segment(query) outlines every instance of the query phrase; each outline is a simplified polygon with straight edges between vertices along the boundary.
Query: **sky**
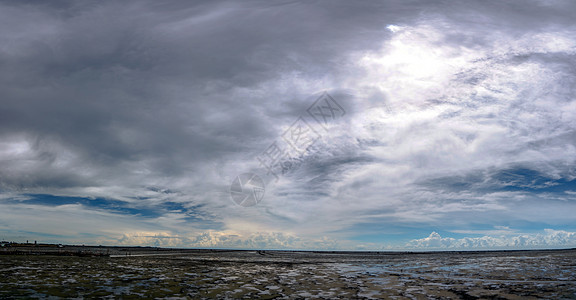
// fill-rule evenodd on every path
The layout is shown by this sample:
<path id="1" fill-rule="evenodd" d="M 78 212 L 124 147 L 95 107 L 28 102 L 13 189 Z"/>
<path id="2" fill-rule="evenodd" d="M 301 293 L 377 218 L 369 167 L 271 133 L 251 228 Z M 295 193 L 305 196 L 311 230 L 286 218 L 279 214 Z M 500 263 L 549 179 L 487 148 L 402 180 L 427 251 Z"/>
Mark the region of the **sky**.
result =
<path id="1" fill-rule="evenodd" d="M 451 250 L 561 248 L 576 248 L 576 2 L 567 0 L 483 1 L 129 1 L 0 0 L 0 240 L 79 244 L 254 249 L 375 250 Z"/>

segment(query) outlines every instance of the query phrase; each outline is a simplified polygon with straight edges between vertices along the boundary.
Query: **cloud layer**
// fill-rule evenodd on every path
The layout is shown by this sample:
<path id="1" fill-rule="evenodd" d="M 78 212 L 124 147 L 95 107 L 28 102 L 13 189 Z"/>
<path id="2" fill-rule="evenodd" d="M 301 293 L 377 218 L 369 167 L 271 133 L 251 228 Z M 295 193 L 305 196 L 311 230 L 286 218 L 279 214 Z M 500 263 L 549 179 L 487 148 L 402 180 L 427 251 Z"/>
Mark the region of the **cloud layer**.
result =
<path id="1" fill-rule="evenodd" d="M 480 2 L 442 1 L 332 2 L 264 1 L 231 2 L 141 1 L 53 1 L 0 2 L 0 238 L 99 243 L 202 247 L 352 249 L 435 248 L 519 247 L 575 245 L 576 173 L 576 69 L 576 8 L 571 1 L 488 1 Z M 293 155 L 288 168 L 275 180 L 257 160 L 275 142 L 289 150 L 285 137 L 301 116 L 320 137 L 306 152 Z M 254 172 L 266 180 L 265 196 L 256 207 L 239 207 L 230 198 L 230 183 L 243 172 Z M 345 113 L 328 124 L 319 123 L 307 110 L 326 91 Z M 489 232 L 501 227 L 516 230 L 516 240 Z M 433 231 L 455 236 L 450 237 L 426 236 Z"/>
<path id="2" fill-rule="evenodd" d="M 407 248 L 422 249 L 510 249 L 519 248 L 523 249 L 544 248 L 561 248 L 576 244 L 576 233 L 558 230 L 547 229 L 542 233 L 527 235 L 501 236 L 494 237 L 492 236 L 485 236 L 472 238 L 468 237 L 458 239 L 452 238 L 442 238 L 437 232 L 432 232 L 428 237 L 421 239 L 416 239 L 409 242 L 406 246 Z"/>

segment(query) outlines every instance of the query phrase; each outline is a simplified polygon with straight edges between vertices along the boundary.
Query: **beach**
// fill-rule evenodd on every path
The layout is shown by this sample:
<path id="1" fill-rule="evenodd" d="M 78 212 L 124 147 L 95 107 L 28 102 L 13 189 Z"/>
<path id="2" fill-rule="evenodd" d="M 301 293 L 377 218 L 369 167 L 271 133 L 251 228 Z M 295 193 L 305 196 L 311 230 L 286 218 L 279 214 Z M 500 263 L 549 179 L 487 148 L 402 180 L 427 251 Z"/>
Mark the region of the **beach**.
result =
<path id="1" fill-rule="evenodd" d="M 128 249 L 113 248 L 112 255 L 91 257 L 44 255 L 0 255 L 0 298 L 113 298 L 134 299 L 139 298 L 172 299 L 246 299 L 250 298 L 273 299 L 495 299 L 576 299 L 576 250 L 500 251 L 478 252 L 440 252 L 418 253 L 392 252 L 329 252 L 295 251 L 174 250 Z"/>

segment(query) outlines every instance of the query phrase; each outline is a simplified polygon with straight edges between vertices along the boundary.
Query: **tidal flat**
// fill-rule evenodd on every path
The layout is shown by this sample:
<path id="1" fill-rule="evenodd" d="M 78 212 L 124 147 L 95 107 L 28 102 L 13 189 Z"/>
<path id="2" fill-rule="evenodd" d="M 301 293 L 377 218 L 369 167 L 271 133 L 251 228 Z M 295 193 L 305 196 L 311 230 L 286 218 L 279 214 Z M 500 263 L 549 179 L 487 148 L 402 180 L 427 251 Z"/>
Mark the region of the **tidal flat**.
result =
<path id="1" fill-rule="evenodd" d="M 109 257 L 86 257 L 41 255 L 0 255 L 0 299 L 47 299 L 70 298 L 111 299 L 300 299 L 552 299 L 576 299 L 576 250 L 461 252 L 405 253 L 262 251 L 223 251 L 197 250 L 192 252 L 180 251 L 147 252 L 113 255 Z"/>

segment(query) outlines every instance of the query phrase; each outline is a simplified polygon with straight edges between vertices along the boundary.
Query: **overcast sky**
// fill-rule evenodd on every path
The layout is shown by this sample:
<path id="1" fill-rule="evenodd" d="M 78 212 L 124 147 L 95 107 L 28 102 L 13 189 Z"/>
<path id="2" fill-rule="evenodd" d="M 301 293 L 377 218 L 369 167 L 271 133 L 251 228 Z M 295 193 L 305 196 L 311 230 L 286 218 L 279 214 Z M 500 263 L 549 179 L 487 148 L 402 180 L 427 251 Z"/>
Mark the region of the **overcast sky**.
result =
<path id="1" fill-rule="evenodd" d="M 576 1 L 168 1 L 29 1 L 0 1 L 0 239 L 64 243 L 182 247 L 328 249 L 467 249 L 576 247 Z M 265 160 L 282 153 L 275 166 L 269 172 Z M 248 202 L 237 204 L 238 189 Z"/>

